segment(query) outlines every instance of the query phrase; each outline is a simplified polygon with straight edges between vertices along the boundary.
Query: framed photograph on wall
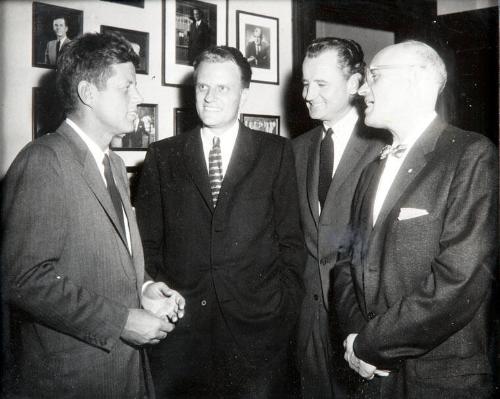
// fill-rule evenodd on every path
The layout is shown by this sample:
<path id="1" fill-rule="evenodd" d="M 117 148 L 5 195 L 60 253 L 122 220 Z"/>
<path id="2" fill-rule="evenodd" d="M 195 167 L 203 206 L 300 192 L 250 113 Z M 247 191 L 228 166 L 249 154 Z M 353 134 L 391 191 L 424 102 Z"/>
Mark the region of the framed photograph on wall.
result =
<path id="1" fill-rule="evenodd" d="M 62 122 L 64 119 L 64 113 L 61 106 L 54 88 L 32 87 L 32 139 L 34 140 L 50 132 L 54 132 Z"/>
<path id="2" fill-rule="evenodd" d="M 178 135 L 182 133 L 186 132 L 196 127 L 199 123 L 199 118 L 197 112 L 195 108 L 174 108 L 174 135 Z"/>
<path id="3" fill-rule="evenodd" d="M 69 8 L 34 2 L 32 9 L 32 66 L 48 68 L 55 68 L 57 59 L 59 53 L 70 40 L 83 33 L 83 11 Z"/>
<path id="4" fill-rule="evenodd" d="M 272 115 L 246 114 L 241 114 L 241 122 L 248 128 L 265 132 L 278 135 L 280 134 L 280 117 Z"/>
<path id="5" fill-rule="evenodd" d="M 162 84 L 174 86 L 187 85 L 191 84 L 192 64 L 197 55 L 208 47 L 215 45 L 225 45 L 227 41 L 227 0 L 162 0 L 162 26 L 163 30 L 162 45 Z"/>
<path id="6" fill-rule="evenodd" d="M 139 55 L 140 59 L 139 67 L 136 69 L 136 73 L 141 74 L 148 74 L 149 66 L 149 33 L 115 27 L 103 25 L 101 25 L 101 33 L 105 33 L 110 32 L 116 33 L 122 36 L 130 42 L 135 52 Z"/>
<path id="7" fill-rule="evenodd" d="M 132 6 L 142 8 L 144 8 L 144 0 L 100 0 L 103 1 L 110 2 L 119 4 Z"/>
<path id="8" fill-rule="evenodd" d="M 279 84 L 279 20 L 276 18 L 240 11 L 236 11 L 236 27 L 237 37 L 236 39 L 237 47 L 247 59 L 252 67 L 252 81 L 260 83 Z"/>
<path id="9" fill-rule="evenodd" d="M 119 151 L 146 150 L 151 143 L 157 140 L 158 106 L 157 104 L 148 104 L 144 103 L 137 106 L 137 110 L 138 116 L 135 122 L 134 130 L 119 136 L 115 136 L 111 142 L 111 149 Z"/>

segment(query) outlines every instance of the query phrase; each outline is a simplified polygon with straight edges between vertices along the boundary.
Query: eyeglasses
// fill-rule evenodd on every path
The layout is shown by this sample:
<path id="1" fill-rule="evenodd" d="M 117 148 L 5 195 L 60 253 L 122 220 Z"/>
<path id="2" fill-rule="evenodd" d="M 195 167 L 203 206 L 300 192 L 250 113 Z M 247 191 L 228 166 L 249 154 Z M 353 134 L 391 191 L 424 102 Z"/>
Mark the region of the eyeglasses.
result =
<path id="1" fill-rule="evenodd" d="M 427 66 L 420 64 L 388 64 L 384 65 L 380 65 L 371 67 L 366 67 L 365 70 L 366 83 L 371 84 L 373 83 L 377 80 L 378 76 L 375 72 L 379 70 L 390 69 L 415 68 L 416 67 L 420 68 L 424 68 Z"/>

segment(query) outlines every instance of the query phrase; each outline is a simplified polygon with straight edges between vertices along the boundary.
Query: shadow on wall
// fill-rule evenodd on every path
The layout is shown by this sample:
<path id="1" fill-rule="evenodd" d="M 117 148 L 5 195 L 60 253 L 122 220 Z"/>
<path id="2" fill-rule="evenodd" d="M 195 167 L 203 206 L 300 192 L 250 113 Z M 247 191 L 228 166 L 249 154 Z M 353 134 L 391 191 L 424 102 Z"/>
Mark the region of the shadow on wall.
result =
<path id="1" fill-rule="evenodd" d="M 33 89 L 32 99 L 33 103 L 33 140 L 40 137 L 47 133 L 55 131 L 62 122 L 65 116 L 61 104 L 60 100 L 57 94 L 55 82 L 56 75 L 54 70 L 48 70 L 40 79 L 38 86 Z"/>
<path id="2" fill-rule="evenodd" d="M 289 76 L 285 80 L 285 87 L 282 108 L 284 110 L 283 123 L 289 132 L 291 140 L 292 139 L 308 131 L 319 124 L 320 122 L 311 120 L 305 102 L 302 97 L 302 75 L 301 70 L 297 72 L 291 72 Z"/>

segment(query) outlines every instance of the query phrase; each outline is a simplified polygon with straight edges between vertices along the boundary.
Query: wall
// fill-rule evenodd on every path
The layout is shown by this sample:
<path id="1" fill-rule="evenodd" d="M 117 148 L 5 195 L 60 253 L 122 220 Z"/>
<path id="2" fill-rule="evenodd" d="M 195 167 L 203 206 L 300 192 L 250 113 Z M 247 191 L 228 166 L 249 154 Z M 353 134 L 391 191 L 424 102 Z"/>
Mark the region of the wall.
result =
<path id="1" fill-rule="evenodd" d="M 485 8 L 498 6 L 497 0 L 437 0 L 437 14 L 442 15 L 461 12 L 475 10 Z"/>
<path id="2" fill-rule="evenodd" d="M 36 87 L 42 78 L 53 70 L 31 66 L 32 16 L 32 0 L 1 0 L 0 5 L 0 160 L 0 178 L 4 175 L 13 159 L 22 147 L 32 139 L 32 87 Z M 108 25 L 128 29 L 149 32 L 149 75 L 137 75 L 137 82 L 145 103 L 158 103 L 159 121 L 157 128 L 159 138 L 173 136 L 173 108 L 181 106 L 181 91 L 178 87 L 161 86 L 162 20 L 162 5 L 160 0 L 145 0 L 145 9 L 96 0 L 44 0 L 43 3 L 83 10 L 83 32 L 100 31 L 100 25 Z M 284 115 L 285 85 L 291 74 L 292 66 L 292 47 L 291 0 L 277 0 L 273 1 L 257 0 L 250 1 L 238 0 L 228 0 L 228 31 L 229 45 L 236 45 L 236 9 L 279 18 L 279 85 L 252 83 L 248 100 L 242 112 L 258 114 Z M 124 159 L 127 165 L 134 165 L 144 158 L 145 151 L 128 151 L 119 153 Z M 281 135 L 288 136 L 287 125 L 281 123 Z"/>

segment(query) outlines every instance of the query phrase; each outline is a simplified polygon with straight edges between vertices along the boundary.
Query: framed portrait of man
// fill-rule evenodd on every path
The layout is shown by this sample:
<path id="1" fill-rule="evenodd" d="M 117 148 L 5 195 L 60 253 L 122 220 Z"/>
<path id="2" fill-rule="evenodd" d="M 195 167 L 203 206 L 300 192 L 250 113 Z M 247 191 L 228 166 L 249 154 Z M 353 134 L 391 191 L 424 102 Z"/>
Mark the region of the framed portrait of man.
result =
<path id="1" fill-rule="evenodd" d="M 227 28 L 226 24 L 227 0 L 163 0 L 162 15 L 163 40 L 162 69 L 162 85 L 176 86 L 187 85 L 191 83 L 190 78 L 193 70 L 192 65 L 196 57 L 204 50 L 215 45 L 225 45 L 227 41 Z"/>
<path id="2" fill-rule="evenodd" d="M 236 11 L 236 17 L 237 47 L 247 59 L 252 68 L 252 81 L 262 83 L 279 84 L 279 21 L 277 18 L 240 11 Z"/>
<path id="3" fill-rule="evenodd" d="M 36 67 L 55 68 L 59 54 L 71 40 L 83 32 L 83 11 L 75 9 L 36 2 L 34 2 L 32 10 L 33 14 L 32 39 L 32 65 Z"/>

